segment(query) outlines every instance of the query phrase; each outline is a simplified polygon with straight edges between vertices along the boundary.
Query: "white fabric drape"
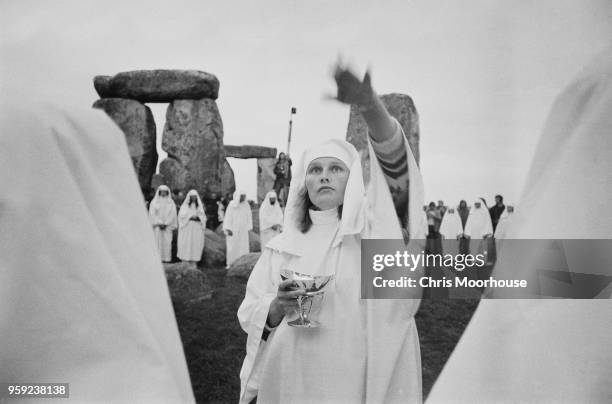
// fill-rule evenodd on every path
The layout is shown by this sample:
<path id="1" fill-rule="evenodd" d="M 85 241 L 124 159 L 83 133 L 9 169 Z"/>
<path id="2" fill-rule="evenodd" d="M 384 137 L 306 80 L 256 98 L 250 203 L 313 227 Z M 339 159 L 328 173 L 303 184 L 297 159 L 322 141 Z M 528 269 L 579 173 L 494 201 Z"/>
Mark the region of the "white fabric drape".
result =
<path id="1" fill-rule="evenodd" d="M 13 98 L 0 104 L 0 180 L 7 191 L 0 195 L 0 379 L 5 382 L 69 382 L 71 402 L 145 403 L 194 402 L 189 376 L 164 274 L 140 189 L 126 145 L 125 136 L 103 112 L 90 109 L 63 109 L 38 105 L 32 99 L 25 102 Z"/>
<path id="2" fill-rule="evenodd" d="M 481 302 L 473 318 L 434 387 L 428 402 L 489 403 L 493 402 L 600 403 L 609 402 L 612 397 L 612 351 L 610 347 L 610 333 L 612 329 L 612 305 L 609 300 L 580 300 L 553 299 L 549 300 L 486 300 Z M 609 244 L 612 234 L 612 215 L 608 214 L 612 188 L 612 61 L 612 51 L 596 59 L 556 100 L 537 148 L 520 204 L 513 221 L 507 232 L 507 239 L 602 239 Z M 507 240 L 498 257 L 493 276 L 530 279 L 538 272 L 538 251 L 524 251 L 519 254 L 507 253 Z M 612 255 L 610 247 L 598 251 L 599 256 L 588 265 L 563 243 L 561 254 L 569 272 L 612 276 Z M 612 295 L 612 286 L 608 285 L 596 296 L 609 299 Z"/>

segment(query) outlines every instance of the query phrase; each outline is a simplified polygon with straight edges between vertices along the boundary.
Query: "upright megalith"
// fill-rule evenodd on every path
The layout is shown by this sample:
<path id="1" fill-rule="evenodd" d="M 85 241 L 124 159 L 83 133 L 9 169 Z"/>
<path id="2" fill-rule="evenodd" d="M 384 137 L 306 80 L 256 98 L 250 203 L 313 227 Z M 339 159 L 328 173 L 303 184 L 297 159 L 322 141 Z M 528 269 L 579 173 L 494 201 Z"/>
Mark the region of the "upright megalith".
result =
<path id="1" fill-rule="evenodd" d="M 420 138 L 418 113 L 411 97 L 404 94 L 392 93 L 381 96 L 381 100 L 391 115 L 396 118 L 402 127 L 416 161 L 419 163 L 420 156 L 419 149 L 419 140 Z M 360 153 L 362 160 L 364 179 L 367 183 L 369 180 L 369 159 L 367 145 L 367 124 L 356 108 L 352 106 L 350 112 L 350 116 L 347 131 L 346 139 L 355 146 Z"/>
<path id="2" fill-rule="evenodd" d="M 257 161 L 258 170 L 257 175 L 257 201 L 260 205 L 268 192 L 273 189 L 274 184 L 276 177 L 274 170 L 277 160 L 274 156 L 270 158 L 258 158 Z"/>
<path id="3" fill-rule="evenodd" d="M 128 99 L 114 98 L 96 100 L 92 107 L 103 110 L 118 126 L 124 132 L 128 148 L 142 191 L 146 193 L 149 189 L 151 185 L 151 181 L 157 165 L 158 157 L 156 149 L 156 127 L 151 110 L 140 102 Z"/>
<path id="4" fill-rule="evenodd" d="M 189 99 L 194 100 L 206 98 L 214 100 L 218 99 L 219 81 L 216 76 L 206 72 L 194 70 L 139 70 L 119 73 L 114 76 L 95 76 L 94 81 L 94 86 L 101 98 L 121 98 L 132 99 L 144 102 L 157 102 L 164 103 L 182 99 Z"/>
<path id="5" fill-rule="evenodd" d="M 221 196 L 233 195 L 236 189 L 235 184 L 235 179 L 233 170 L 227 160 L 223 158 L 223 163 L 221 171 L 221 185 L 222 191 Z"/>
<path id="6" fill-rule="evenodd" d="M 155 150 L 155 126 L 151 112 L 143 103 L 169 102 L 166 116 L 167 120 L 162 137 L 162 147 L 169 155 L 160 165 L 160 174 L 163 181 L 174 190 L 186 192 L 192 188 L 197 189 L 203 199 L 212 199 L 219 195 L 225 195 L 235 189 L 233 173 L 225 158 L 223 140 L 223 127 L 221 117 L 215 101 L 219 92 L 219 80 L 213 74 L 194 70 L 140 70 L 119 73 L 113 76 L 95 76 L 94 87 L 102 99 L 96 102 L 95 107 L 104 109 L 119 125 L 125 134 L 140 182 L 145 193 L 151 185 L 151 179 L 157 163 L 157 154 Z"/>
<path id="7" fill-rule="evenodd" d="M 162 149 L 168 153 L 168 157 L 160 163 L 160 171 L 170 188 L 185 191 L 194 188 L 204 197 L 211 194 L 220 194 L 228 192 L 222 188 L 222 170 L 225 166 L 225 158 L 223 140 L 223 126 L 220 114 L 215 101 L 211 99 L 201 99 L 199 100 L 176 100 L 170 103 L 167 110 L 166 119 L 162 140 Z"/>

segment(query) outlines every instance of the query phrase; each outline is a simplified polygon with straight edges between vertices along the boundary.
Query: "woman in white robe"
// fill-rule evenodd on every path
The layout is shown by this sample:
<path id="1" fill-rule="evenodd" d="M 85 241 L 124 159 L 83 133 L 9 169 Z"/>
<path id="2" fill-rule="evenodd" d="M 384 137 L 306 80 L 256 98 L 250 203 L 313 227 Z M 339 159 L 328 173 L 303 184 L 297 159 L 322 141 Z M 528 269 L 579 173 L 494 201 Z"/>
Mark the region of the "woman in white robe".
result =
<path id="1" fill-rule="evenodd" d="M 190 190 L 182 204 L 179 210 L 178 217 L 179 228 L 178 231 L 178 239 L 177 254 L 178 258 L 184 261 L 195 263 L 200 261 L 205 242 L 206 216 L 202 202 L 198 193 L 196 190 Z"/>
<path id="2" fill-rule="evenodd" d="M 270 190 L 266 195 L 259 209 L 259 217 L 260 239 L 262 248 L 274 237 L 281 233 L 284 216 L 279 204 L 276 192 Z"/>
<path id="3" fill-rule="evenodd" d="M 244 192 L 236 191 L 232 200 L 228 205 L 223 224 L 223 228 L 226 235 L 226 264 L 228 268 L 233 262 L 241 256 L 249 253 L 249 231 L 253 228 L 252 221 L 252 212 Z"/>
<path id="4" fill-rule="evenodd" d="M 149 208 L 149 217 L 153 228 L 157 246 L 162 262 L 168 262 L 172 261 L 172 248 L 173 230 L 177 228 L 177 211 L 176 206 L 170 195 L 170 189 L 165 185 L 158 186 L 158 188 Z"/>
<path id="5" fill-rule="evenodd" d="M 269 242 L 249 279 L 245 298 L 237 313 L 241 325 L 248 334 L 246 357 L 241 370 L 241 403 L 248 403 L 257 395 L 257 403 L 302 402 L 333 403 L 412 403 L 421 401 L 421 374 L 419 344 L 414 316 L 419 305 L 420 290 L 413 290 L 412 299 L 378 300 L 360 300 L 361 239 L 366 238 L 404 239 L 389 188 L 393 180 L 383 174 L 379 157 L 387 152 L 399 156 L 404 196 L 410 195 L 405 206 L 409 235 L 423 237 L 422 218 L 423 191 L 420 173 L 400 126 L 388 113 L 369 86 L 369 74 L 362 82 L 347 70 L 337 66 L 336 77 L 339 101 L 360 105 L 371 131 L 370 154 L 378 157 L 370 159 L 370 180 L 367 192 L 364 186 L 359 154 L 351 144 L 335 139 L 305 151 L 293 176 L 286 209 L 283 233 Z M 287 291 L 287 281 L 280 283 L 279 271 L 286 268 L 302 273 L 333 275 L 318 315 L 321 328 L 301 329 L 288 326 L 282 313 L 289 313 L 301 291 Z M 365 91 L 371 95 L 365 102 L 354 95 Z"/>

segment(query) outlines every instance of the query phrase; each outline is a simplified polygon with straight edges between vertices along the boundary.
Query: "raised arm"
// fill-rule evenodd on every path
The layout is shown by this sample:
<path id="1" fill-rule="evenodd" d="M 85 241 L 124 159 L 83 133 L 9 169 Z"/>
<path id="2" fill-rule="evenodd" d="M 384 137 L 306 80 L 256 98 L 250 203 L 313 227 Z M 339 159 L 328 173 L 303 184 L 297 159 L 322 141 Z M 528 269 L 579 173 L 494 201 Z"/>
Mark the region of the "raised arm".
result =
<path id="1" fill-rule="evenodd" d="M 389 186 L 396 210 L 403 228 L 406 226 L 406 217 L 408 198 L 408 165 L 404 135 L 399 124 L 389 113 L 372 87 L 370 73 L 367 71 L 362 81 L 355 74 L 341 64 L 337 64 L 333 75 L 337 85 L 337 94 L 335 98 L 342 103 L 354 105 L 358 108 L 367 123 L 372 145 Z"/>

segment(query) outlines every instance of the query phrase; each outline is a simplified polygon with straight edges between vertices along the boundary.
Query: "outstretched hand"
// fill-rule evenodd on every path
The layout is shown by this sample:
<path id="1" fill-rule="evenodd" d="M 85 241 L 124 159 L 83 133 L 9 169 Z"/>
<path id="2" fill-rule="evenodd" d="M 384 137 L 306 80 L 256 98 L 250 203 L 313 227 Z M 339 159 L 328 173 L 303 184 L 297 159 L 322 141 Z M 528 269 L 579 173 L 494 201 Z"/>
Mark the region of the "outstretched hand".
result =
<path id="1" fill-rule="evenodd" d="M 360 80 L 347 66 L 343 65 L 339 60 L 334 67 L 334 78 L 336 82 L 337 90 L 336 96 L 330 97 L 342 103 L 356 105 L 363 108 L 368 108 L 374 103 L 376 96 L 371 84 L 371 79 L 369 70 L 365 74 L 363 80 Z"/>

